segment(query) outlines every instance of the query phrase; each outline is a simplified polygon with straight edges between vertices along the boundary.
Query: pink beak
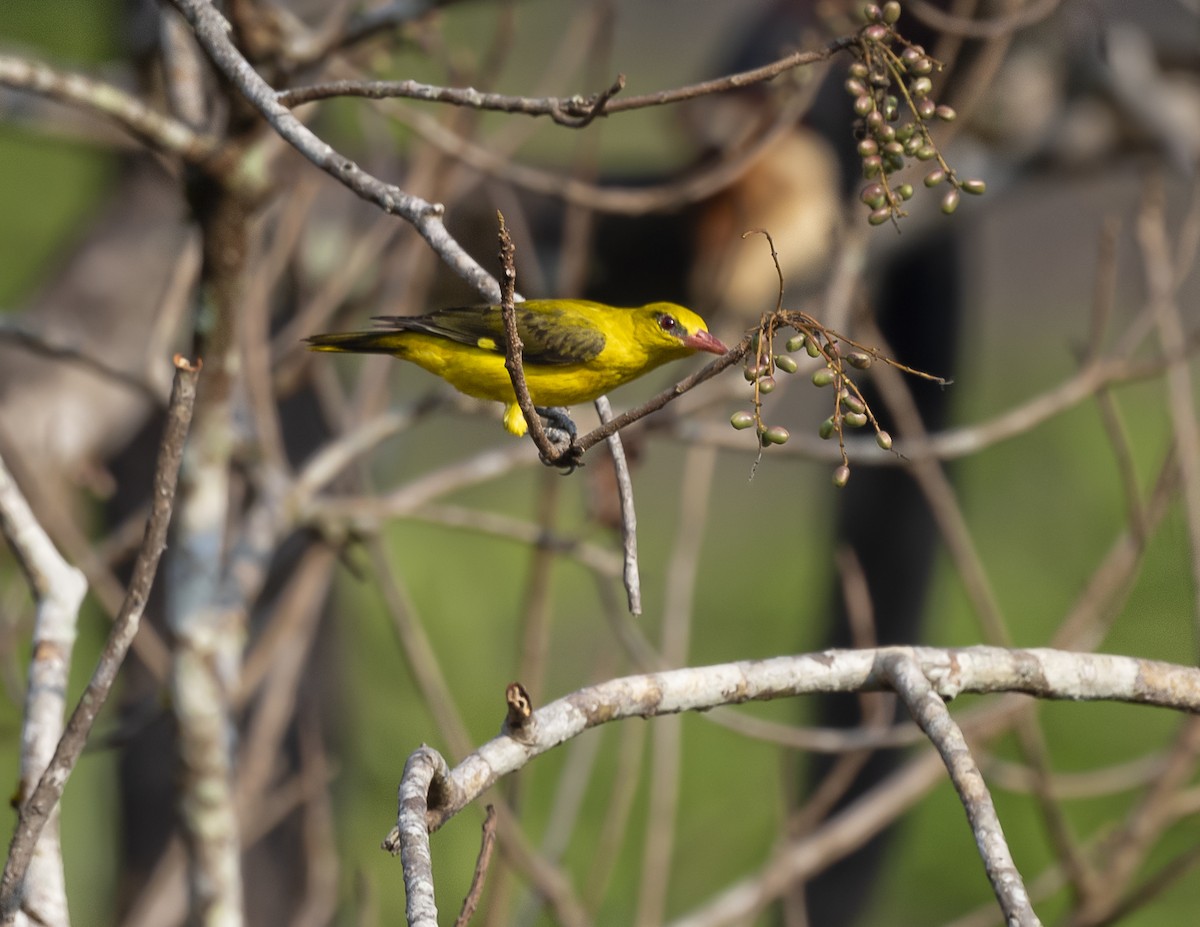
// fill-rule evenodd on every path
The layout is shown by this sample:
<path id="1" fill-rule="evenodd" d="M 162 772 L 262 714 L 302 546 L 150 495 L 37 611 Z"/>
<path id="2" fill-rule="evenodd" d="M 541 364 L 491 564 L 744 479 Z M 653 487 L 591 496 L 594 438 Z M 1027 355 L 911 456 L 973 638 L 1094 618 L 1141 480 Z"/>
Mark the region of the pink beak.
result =
<path id="1" fill-rule="evenodd" d="M 729 349 L 718 339 L 709 332 L 701 330 L 694 333 L 685 338 L 683 343 L 695 350 L 703 351 L 719 355 L 725 355 Z"/>

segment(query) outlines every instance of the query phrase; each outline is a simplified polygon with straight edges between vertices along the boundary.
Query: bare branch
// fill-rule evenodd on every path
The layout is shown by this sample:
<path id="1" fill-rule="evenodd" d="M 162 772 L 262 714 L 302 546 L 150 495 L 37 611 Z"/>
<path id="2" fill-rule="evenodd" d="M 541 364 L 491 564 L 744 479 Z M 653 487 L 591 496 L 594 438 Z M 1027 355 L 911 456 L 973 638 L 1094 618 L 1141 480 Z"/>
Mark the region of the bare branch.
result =
<path id="1" fill-rule="evenodd" d="M 108 697 L 119 668 L 136 633 L 165 546 L 185 439 L 190 425 L 199 370 L 177 356 L 175 381 L 154 479 L 151 513 L 135 564 L 126 599 L 103 650 L 95 672 L 72 715 L 50 763 L 36 787 L 21 806 L 0 885 L 0 916 L 5 924 L 11 924 L 21 900 L 24 879 L 37 839 L 49 816 L 57 806 L 67 780 L 85 746 L 90 729 Z"/>
<path id="2" fill-rule="evenodd" d="M 584 128 L 598 117 L 644 108 L 667 105 L 750 86 L 771 80 L 787 71 L 825 61 L 857 43 L 856 38 L 839 38 L 818 50 L 799 51 L 757 68 L 686 86 L 635 96 L 615 98 L 625 85 L 625 75 L 618 75 L 610 86 L 589 96 L 553 97 L 538 98 L 481 92 L 472 88 L 452 88 L 425 84 L 415 81 L 365 81 L 343 80 L 279 91 L 274 98 L 283 106 L 290 107 L 333 97 L 350 96 L 372 99 L 403 98 L 447 103 L 468 108 L 534 116 L 549 116 L 558 124 L 573 128 Z"/>
<path id="3" fill-rule="evenodd" d="M 529 392 L 524 372 L 522 356 L 523 346 L 519 336 L 514 306 L 516 276 L 514 260 L 515 248 L 505 223 L 503 214 L 497 211 L 499 230 L 500 250 L 499 254 L 502 266 L 500 303 L 505 335 L 505 365 L 510 377 L 517 403 L 528 427 L 530 435 L 543 461 L 547 463 L 555 463 L 559 457 L 559 452 L 550 441 Z"/>
<path id="4" fill-rule="evenodd" d="M 280 136 L 314 164 L 364 199 L 377 205 L 387 213 L 398 215 L 410 223 L 449 267 L 491 302 L 499 302 L 499 285 L 449 234 L 441 219 L 444 209 L 440 204 L 433 204 L 377 179 L 337 152 L 313 133 L 275 99 L 275 92 L 253 68 L 229 39 L 230 25 L 208 0 L 171 0 L 192 26 L 200 43 L 217 67 L 261 114 Z"/>
<path id="5" fill-rule="evenodd" d="M 839 651 L 678 670 L 612 680 L 576 692 L 536 710 L 520 729 L 520 739 L 503 732 L 449 771 L 437 753 L 424 746 L 410 758 L 402 781 L 399 818 L 383 846 L 393 852 L 409 847 L 414 863 L 404 867 L 409 891 L 428 892 L 420 910 L 434 911 L 427 832 L 438 828 L 499 779 L 591 727 L 614 720 L 712 709 L 716 705 L 824 692 L 875 691 L 892 687 L 889 667 L 903 660 L 928 683 L 927 693 L 946 700 L 964 693 L 1017 692 L 1047 698 L 1126 701 L 1194 712 L 1200 711 L 1200 669 L 1126 657 L 1038 649 L 1016 650 L 988 647 L 953 649 L 892 647 L 869 650 Z M 779 892 L 799 862 L 792 856 L 774 868 L 770 891 Z M 765 896 L 756 889 L 751 896 L 739 888 L 739 901 L 728 895 L 720 904 L 745 912 Z M 987 856 L 999 879 L 1010 879 L 1003 853 L 989 844 Z M 1020 890 L 1009 880 L 1005 903 L 1020 911 Z M 726 915 L 716 919 L 691 919 L 686 923 L 727 923 Z M 802 858 L 811 862 L 814 854 L 806 851 Z M 1028 918 L 1017 923 L 1038 923 Z"/>
<path id="6" fill-rule="evenodd" d="M 619 433 L 615 431 L 607 440 L 614 467 L 617 494 L 620 504 L 622 547 L 624 557 L 623 579 L 630 613 L 636 616 L 642 615 L 641 588 L 637 542 L 637 520 L 632 483 L 628 462 Z M 614 417 L 608 397 L 602 396 L 593 401 L 601 424 L 606 424 Z"/>
<path id="7" fill-rule="evenodd" d="M 140 99 L 113 85 L 78 74 L 62 73 L 40 63 L 0 54 L 0 84 L 37 93 L 100 115 L 121 127 L 153 149 L 178 155 L 191 163 L 204 162 L 216 154 L 220 147 L 219 139 L 196 131 L 184 123 L 150 109 Z"/>
<path id="8" fill-rule="evenodd" d="M 451 771 L 440 796 L 442 804 L 430 806 L 430 825 L 436 829 L 501 777 L 525 765 L 533 757 L 595 725 L 624 718 L 707 710 L 722 704 L 825 692 L 875 691 L 887 688 L 877 661 L 891 652 L 911 653 L 943 699 L 964 693 L 1017 692 L 1050 699 L 1113 700 L 1200 712 L 1200 669 L 1128 657 L 1039 649 L 1014 650 L 981 646 L 961 649 L 907 648 L 824 652 L 627 677 L 586 688 L 549 704 L 533 713 L 536 736 L 518 743 L 503 735 L 487 743 Z"/>
<path id="9" fill-rule="evenodd" d="M 482 837 L 481 846 L 470 888 L 466 897 L 459 915 L 455 922 L 455 927 L 466 927 L 477 908 L 483 889 L 492 854 L 495 846 L 497 816 L 494 806 L 489 805 L 486 810 L 485 820 L 482 826 Z"/>
<path id="10" fill-rule="evenodd" d="M 0 532 L 10 545 L 37 602 L 21 736 L 19 798 L 30 795 L 47 768 L 62 734 L 73 647 L 77 633 L 79 609 L 88 588 L 83 574 L 63 558 L 33 512 L 9 470 L 0 457 Z M 56 806 L 48 817 L 29 866 L 30 880 L 22 905 L 32 922 L 54 927 L 70 925 Z"/>
<path id="11" fill-rule="evenodd" d="M 582 453 L 621 429 L 662 408 L 674 400 L 742 360 L 751 347 L 751 340 L 747 336 L 725 355 L 634 409 L 629 410 L 604 423 L 578 440 L 577 445 Z"/>
<path id="12" fill-rule="evenodd" d="M 934 744 L 942 758 L 966 812 L 990 881 L 1004 915 L 1006 924 L 1022 927 L 1040 927 L 1041 922 L 1033 909 L 1023 881 L 1011 855 L 992 799 L 960 728 L 954 722 L 945 704 L 915 661 L 909 655 L 896 653 L 882 660 L 885 675 L 908 708 L 914 719 Z"/>
<path id="13" fill-rule="evenodd" d="M 1168 365 L 1165 374 L 1169 410 L 1174 430 L 1187 518 L 1186 522 L 1190 542 L 1195 646 L 1200 647 L 1200 428 L 1191 373 L 1186 359 L 1178 358 Z M 1155 176 L 1149 181 L 1137 223 L 1137 236 L 1141 248 L 1151 307 L 1164 354 L 1175 353 L 1187 340 L 1187 334 L 1176 296 L 1176 271 L 1173 265 L 1170 241 L 1166 226 L 1163 182 L 1161 176 Z M 1196 186 L 1195 198 L 1200 203 L 1200 186 Z"/>

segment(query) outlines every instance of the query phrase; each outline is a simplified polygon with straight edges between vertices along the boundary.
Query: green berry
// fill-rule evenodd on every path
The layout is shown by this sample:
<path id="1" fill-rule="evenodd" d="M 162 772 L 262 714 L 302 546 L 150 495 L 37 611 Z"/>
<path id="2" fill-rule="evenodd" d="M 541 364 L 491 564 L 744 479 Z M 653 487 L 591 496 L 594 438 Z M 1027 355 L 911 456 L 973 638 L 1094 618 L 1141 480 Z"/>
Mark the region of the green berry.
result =
<path id="1" fill-rule="evenodd" d="M 864 426 L 869 421 L 865 414 L 857 412 L 847 412 L 843 417 L 846 425 L 856 428 Z"/>
<path id="2" fill-rule="evenodd" d="M 866 185 L 860 193 L 860 198 L 863 203 L 874 209 L 878 208 L 886 203 L 886 191 L 882 184 L 876 182 Z"/>
<path id="3" fill-rule="evenodd" d="M 952 187 L 946 192 L 941 201 L 940 207 L 942 212 L 947 215 L 953 214 L 958 206 L 960 197 L 958 188 Z"/>
<path id="4" fill-rule="evenodd" d="M 847 392 L 840 400 L 842 406 L 850 412 L 861 414 L 865 412 L 866 407 L 864 403 L 856 396 Z"/>
<path id="5" fill-rule="evenodd" d="M 775 378 L 769 374 L 763 376 L 757 381 L 758 385 L 758 391 L 762 394 L 768 394 L 774 391 L 777 384 Z"/>
<path id="6" fill-rule="evenodd" d="M 973 195 L 983 195 L 986 191 L 986 183 L 980 179 L 972 179 L 961 182 L 961 187 L 962 191 Z"/>
<path id="7" fill-rule="evenodd" d="M 806 335 L 801 332 L 788 339 L 785 346 L 787 351 L 792 352 L 800 351 L 805 345 Z"/>
<path id="8" fill-rule="evenodd" d="M 848 466 L 842 465 L 835 469 L 833 477 L 833 484 L 839 488 L 844 487 L 848 482 L 850 475 L 850 471 Z"/>
<path id="9" fill-rule="evenodd" d="M 876 442 L 879 447 L 884 450 L 891 450 L 893 445 L 891 435 L 886 431 L 881 430 L 876 433 Z"/>
<path id="10" fill-rule="evenodd" d="M 733 428 L 737 430 L 744 430 L 753 426 L 755 423 L 754 415 L 747 411 L 737 411 L 731 417 L 730 422 Z"/>
<path id="11" fill-rule="evenodd" d="M 785 354 L 786 355 L 776 355 L 774 359 L 776 367 L 785 373 L 791 374 L 796 372 L 798 365 L 795 359 Z"/>
<path id="12" fill-rule="evenodd" d="M 824 440 L 828 440 L 834 435 L 836 428 L 833 417 L 829 417 L 820 424 L 818 435 Z"/>
<path id="13" fill-rule="evenodd" d="M 865 370 L 870 368 L 873 362 L 873 356 L 864 352 L 852 352 L 846 356 L 846 362 L 857 369 Z"/>
<path id="14" fill-rule="evenodd" d="M 784 426 L 771 426 L 762 434 L 762 438 L 765 443 L 780 445 L 784 444 L 790 439 L 790 432 Z"/>
<path id="15" fill-rule="evenodd" d="M 835 375 L 833 371 L 826 366 L 815 371 L 812 376 L 812 383 L 818 387 L 823 387 L 831 385 L 834 381 Z"/>

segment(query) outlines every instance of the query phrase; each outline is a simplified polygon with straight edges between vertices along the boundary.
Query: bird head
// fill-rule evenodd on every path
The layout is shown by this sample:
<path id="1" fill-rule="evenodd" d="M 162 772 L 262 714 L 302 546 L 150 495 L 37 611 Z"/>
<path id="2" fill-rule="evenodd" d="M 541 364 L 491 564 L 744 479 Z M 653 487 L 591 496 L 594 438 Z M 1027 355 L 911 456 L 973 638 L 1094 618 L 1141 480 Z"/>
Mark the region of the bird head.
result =
<path id="1" fill-rule="evenodd" d="M 727 353 L 728 349 L 722 342 L 709 332 L 703 319 L 689 309 L 673 303 L 660 302 L 649 304 L 642 309 L 653 319 L 657 332 L 657 336 L 665 342 L 674 346 L 681 346 L 689 351 L 703 351 L 719 355 Z"/>

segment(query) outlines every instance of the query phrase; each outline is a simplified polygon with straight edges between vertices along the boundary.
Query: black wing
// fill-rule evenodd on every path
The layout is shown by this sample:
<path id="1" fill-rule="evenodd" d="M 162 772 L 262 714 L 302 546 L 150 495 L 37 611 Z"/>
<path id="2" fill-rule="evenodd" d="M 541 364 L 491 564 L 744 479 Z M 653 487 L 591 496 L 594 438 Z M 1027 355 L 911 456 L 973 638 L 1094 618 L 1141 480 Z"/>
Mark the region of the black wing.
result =
<path id="1" fill-rule="evenodd" d="M 600 354 L 606 344 L 605 335 L 586 314 L 551 301 L 533 300 L 515 305 L 518 333 L 523 344 L 523 363 L 548 365 L 564 365 L 588 362 Z M 421 316 L 399 316 L 377 317 L 376 322 L 403 331 L 419 331 L 503 355 L 505 340 L 500 306 L 478 306 L 441 309 Z"/>

